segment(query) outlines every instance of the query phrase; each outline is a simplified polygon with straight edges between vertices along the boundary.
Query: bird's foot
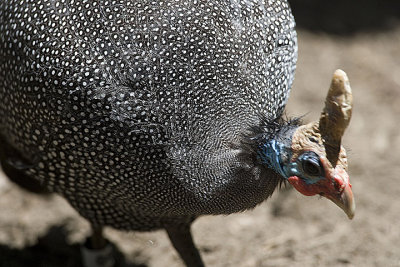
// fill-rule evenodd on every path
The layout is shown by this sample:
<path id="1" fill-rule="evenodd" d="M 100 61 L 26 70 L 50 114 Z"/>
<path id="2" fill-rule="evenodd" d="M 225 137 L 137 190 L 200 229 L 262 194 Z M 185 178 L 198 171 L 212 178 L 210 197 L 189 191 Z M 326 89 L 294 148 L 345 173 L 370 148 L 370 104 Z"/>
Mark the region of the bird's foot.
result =
<path id="1" fill-rule="evenodd" d="M 111 244 L 112 243 L 107 242 L 103 248 L 93 248 L 90 246 L 90 242 L 85 242 L 85 244 L 81 246 L 81 253 L 83 265 L 85 267 L 114 267 L 115 265 L 115 260 L 113 254 L 113 248 Z"/>

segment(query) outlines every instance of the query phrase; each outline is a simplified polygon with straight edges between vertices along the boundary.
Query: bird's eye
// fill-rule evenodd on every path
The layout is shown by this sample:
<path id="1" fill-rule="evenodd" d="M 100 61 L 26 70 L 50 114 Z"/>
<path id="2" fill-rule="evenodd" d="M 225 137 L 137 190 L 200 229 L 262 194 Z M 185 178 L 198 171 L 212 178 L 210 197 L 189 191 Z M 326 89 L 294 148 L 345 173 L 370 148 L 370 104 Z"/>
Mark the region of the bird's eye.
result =
<path id="1" fill-rule="evenodd" d="M 303 170 L 307 175 L 312 176 L 317 176 L 321 175 L 321 169 L 320 164 L 318 158 L 314 157 L 307 157 L 303 160 L 302 165 Z"/>

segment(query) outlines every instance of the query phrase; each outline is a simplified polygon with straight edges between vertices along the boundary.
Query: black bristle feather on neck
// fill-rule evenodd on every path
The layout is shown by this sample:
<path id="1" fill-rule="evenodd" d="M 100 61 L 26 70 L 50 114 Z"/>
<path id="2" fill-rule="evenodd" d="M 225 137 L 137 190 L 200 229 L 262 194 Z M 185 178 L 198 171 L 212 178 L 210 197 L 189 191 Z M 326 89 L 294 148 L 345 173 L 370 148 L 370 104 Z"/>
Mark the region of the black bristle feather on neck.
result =
<path id="1" fill-rule="evenodd" d="M 257 155 L 260 148 L 266 143 L 271 140 L 276 140 L 284 143 L 290 146 L 293 133 L 302 123 L 301 118 L 289 118 L 286 116 L 282 116 L 274 119 L 270 119 L 266 117 L 262 118 L 260 122 L 260 125 L 249 128 L 249 131 L 245 134 L 243 136 L 241 144 L 246 151 L 250 151 L 255 156 L 257 161 L 259 160 L 256 155 Z M 280 179 L 278 186 L 280 189 L 287 184 L 287 180 L 279 175 Z"/>
<path id="2" fill-rule="evenodd" d="M 242 139 L 242 143 L 247 146 L 251 147 L 255 150 L 257 150 L 259 146 L 270 140 L 277 139 L 283 141 L 290 142 L 294 130 L 302 124 L 301 118 L 289 118 L 285 115 L 274 119 L 263 117 L 260 122 L 260 125 L 256 126 L 250 127 L 248 133 L 244 134 Z"/>

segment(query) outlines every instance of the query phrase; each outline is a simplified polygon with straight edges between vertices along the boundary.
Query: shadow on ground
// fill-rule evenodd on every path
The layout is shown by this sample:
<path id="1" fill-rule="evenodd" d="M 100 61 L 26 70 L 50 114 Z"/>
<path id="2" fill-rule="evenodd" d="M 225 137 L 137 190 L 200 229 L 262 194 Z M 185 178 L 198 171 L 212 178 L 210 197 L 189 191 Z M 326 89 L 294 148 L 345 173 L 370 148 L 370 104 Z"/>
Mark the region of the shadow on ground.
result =
<path id="1" fill-rule="evenodd" d="M 0 245 L 0 267 L 20 267 L 24 266 L 35 267 L 83 267 L 80 254 L 80 244 L 68 244 L 67 241 L 68 231 L 62 226 L 53 226 L 44 237 L 40 238 L 35 245 L 21 249 L 15 249 L 4 245 Z M 133 263 L 127 262 L 122 253 L 114 246 L 113 246 L 115 258 L 116 258 L 116 267 L 147 267 L 147 265 L 140 263 Z"/>
<path id="2" fill-rule="evenodd" d="M 400 19 L 400 1 L 396 0 L 338 0 L 334 1 L 324 0 L 289 0 L 298 27 L 313 31 L 324 32 L 332 34 L 345 35 L 350 35 L 362 31 L 376 31 L 392 29 Z"/>

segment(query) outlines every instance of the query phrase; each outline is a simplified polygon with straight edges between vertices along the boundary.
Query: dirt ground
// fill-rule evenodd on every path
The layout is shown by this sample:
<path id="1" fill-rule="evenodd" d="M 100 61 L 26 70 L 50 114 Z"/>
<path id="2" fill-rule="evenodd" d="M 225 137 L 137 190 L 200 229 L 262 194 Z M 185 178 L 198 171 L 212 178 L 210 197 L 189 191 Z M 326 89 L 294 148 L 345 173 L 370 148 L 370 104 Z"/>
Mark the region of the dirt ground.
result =
<path id="1" fill-rule="evenodd" d="M 352 121 L 344 139 L 344 144 L 349 150 L 350 175 L 357 206 L 355 218 L 350 222 L 341 210 L 325 199 L 303 196 L 293 190 L 276 192 L 273 197 L 252 211 L 228 216 L 204 217 L 197 220 L 193 227 L 194 237 L 208 266 L 261 266 L 265 267 L 286 266 L 400 266 L 400 113 L 400 24 L 390 29 L 370 32 L 364 31 L 341 36 L 299 29 L 299 59 L 296 77 L 288 106 L 288 114 L 295 116 L 304 115 L 307 122 L 318 118 L 334 69 L 341 68 L 347 72 L 352 85 L 355 103 Z M 89 226 L 64 200 L 55 195 L 44 197 L 28 193 L 16 187 L 0 174 L 0 267 L 40 266 L 47 267 L 80 266 L 79 245 L 89 233 Z M 122 233 L 108 228 L 105 233 L 121 253 L 120 260 L 125 260 L 128 266 L 183 266 L 163 231 L 148 233 Z"/>

